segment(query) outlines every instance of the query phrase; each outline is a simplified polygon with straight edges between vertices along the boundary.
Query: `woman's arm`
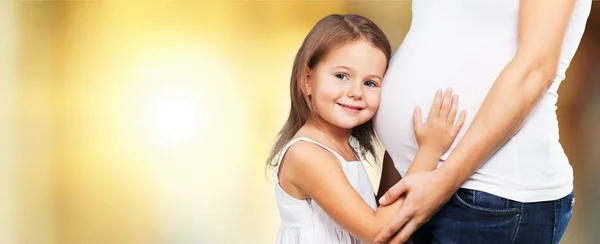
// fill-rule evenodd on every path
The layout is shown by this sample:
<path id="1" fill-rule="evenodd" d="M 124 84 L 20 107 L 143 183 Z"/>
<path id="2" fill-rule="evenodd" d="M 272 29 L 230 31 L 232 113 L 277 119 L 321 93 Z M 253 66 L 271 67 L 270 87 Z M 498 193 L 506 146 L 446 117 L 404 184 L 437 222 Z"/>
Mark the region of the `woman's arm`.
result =
<path id="1" fill-rule="evenodd" d="M 521 0 L 520 6 L 518 36 L 518 50 L 514 58 L 501 73 L 487 95 L 471 125 L 444 164 L 440 169 L 445 172 L 452 189 L 456 189 L 491 155 L 512 137 L 520 129 L 524 122 L 543 95 L 552 84 L 556 77 L 563 39 L 577 0 Z"/>
<path id="2" fill-rule="evenodd" d="M 382 200 L 382 204 L 390 203 L 401 195 L 406 194 L 405 205 L 394 219 L 377 238 L 377 242 L 382 242 L 392 235 L 398 233 L 391 243 L 402 243 L 423 223 L 439 209 L 474 171 L 491 155 L 512 137 L 516 133 L 555 78 L 565 32 L 573 12 L 576 0 L 520 0 L 518 51 L 496 80 L 467 131 L 442 166 L 433 172 L 406 177 L 398 184 L 390 189 Z M 438 185 L 433 187 L 433 182 Z"/>

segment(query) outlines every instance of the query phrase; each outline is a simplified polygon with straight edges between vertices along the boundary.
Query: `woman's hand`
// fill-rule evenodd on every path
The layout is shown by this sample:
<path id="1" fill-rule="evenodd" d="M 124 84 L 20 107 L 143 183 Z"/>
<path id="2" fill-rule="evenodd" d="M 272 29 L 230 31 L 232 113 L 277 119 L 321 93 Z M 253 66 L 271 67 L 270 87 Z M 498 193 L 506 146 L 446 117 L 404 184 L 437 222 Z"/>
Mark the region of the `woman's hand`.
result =
<path id="1" fill-rule="evenodd" d="M 452 94 L 452 89 L 447 89 L 443 96 L 442 98 L 442 90 L 437 90 L 429 115 L 425 124 L 422 121 L 420 108 L 416 107 L 413 116 L 413 125 L 417 143 L 421 149 L 425 149 L 428 151 L 443 154 L 450 147 L 465 121 L 466 113 L 465 109 L 461 112 L 457 122 L 456 118 L 458 107 L 458 96 Z"/>

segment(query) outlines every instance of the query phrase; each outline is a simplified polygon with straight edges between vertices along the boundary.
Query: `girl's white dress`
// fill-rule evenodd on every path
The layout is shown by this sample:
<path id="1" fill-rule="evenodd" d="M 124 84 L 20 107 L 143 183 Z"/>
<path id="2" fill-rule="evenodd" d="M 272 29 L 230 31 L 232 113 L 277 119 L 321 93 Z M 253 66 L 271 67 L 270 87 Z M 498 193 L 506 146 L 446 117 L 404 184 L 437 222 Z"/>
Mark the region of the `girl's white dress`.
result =
<path id="1" fill-rule="evenodd" d="M 280 153 L 278 161 L 273 173 L 275 184 L 275 194 L 281 219 L 281 224 L 276 241 L 277 244 L 348 244 L 362 243 L 358 239 L 352 236 L 332 220 L 315 201 L 297 199 L 290 196 L 280 187 L 279 183 L 278 174 L 279 166 L 283 157 L 290 146 L 299 141 L 304 141 L 313 143 L 327 150 L 337 157 L 348 180 L 365 202 L 375 210 L 377 206 L 372 186 L 367 173 L 364 167 L 360 161 L 347 162 L 339 154 L 327 147 L 311 139 L 304 137 L 300 137 L 292 140 L 284 147 Z"/>

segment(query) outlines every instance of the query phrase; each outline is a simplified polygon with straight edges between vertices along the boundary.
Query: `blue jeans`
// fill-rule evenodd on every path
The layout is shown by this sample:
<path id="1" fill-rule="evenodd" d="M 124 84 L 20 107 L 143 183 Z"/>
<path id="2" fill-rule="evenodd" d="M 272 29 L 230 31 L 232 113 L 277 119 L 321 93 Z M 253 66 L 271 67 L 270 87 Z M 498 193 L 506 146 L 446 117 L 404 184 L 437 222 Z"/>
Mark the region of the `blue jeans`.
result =
<path id="1" fill-rule="evenodd" d="M 465 189 L 460 189 L 429 221 L 413 234 L 412 239 L 416 244 L 426 243 L 447 244 L 477 244 L 481 243 L 490 244 L 507 244 L 511 243 L 524 244 L 551 244 L 558 243 L 565 231 L 571 217 L 574 203 L 574 193 L 554 201 L 527 203 L 523 203 L 506 199 L 501 197 L 480 191 Z"/>

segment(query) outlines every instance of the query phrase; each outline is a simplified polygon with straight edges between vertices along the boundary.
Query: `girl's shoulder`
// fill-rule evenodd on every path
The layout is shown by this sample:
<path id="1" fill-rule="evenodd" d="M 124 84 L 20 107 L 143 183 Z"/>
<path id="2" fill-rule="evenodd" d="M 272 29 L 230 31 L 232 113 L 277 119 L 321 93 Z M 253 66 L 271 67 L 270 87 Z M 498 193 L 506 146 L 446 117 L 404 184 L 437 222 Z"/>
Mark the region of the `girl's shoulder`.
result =
<path id="1" fill-rule="evenodd" d="M 281 159 L 277 167 L 278 179 L 292 185 L 298 186 L 302 189 L 306 186 L 308 180 L 313 184 L 319 184 L 327 178 L 331 178 L 332 174 L 337 175 L 344 175 L 344 171 L 343 166 L 336 155 L 332 154 L 329 150 L 316 142 L 306 138 L 297 138 L 290 141 L 286 150 L 282 151 Z M 290 190 L 289 188 L 284 190 Z"/>
<path id="2" fill-rule="evenodd" d="M 305 173 L 310 173 L 316 170 L 328 170 L 330 166 L 336 166 L 338 169 L 341 163 L 340 158 L 335 152 L 322 144 L 316 141 L 306 137 L 296 137 L 290 141 L 282 151 L 280 156 L 280 160 L 277 166 L 285 167 L 287 172 L 294 174 L 302 172 Z"/>
<path id="3" fill-rule="evenodd" d="M 331 149 L 316 141 L 306 137 L 296 137 L 290 141 L 282 153 L 281 160 L 280 164 L 284 162 L 287 164 L 315 164 L 327 162 L 335 162 L 339 160 Z"/>

